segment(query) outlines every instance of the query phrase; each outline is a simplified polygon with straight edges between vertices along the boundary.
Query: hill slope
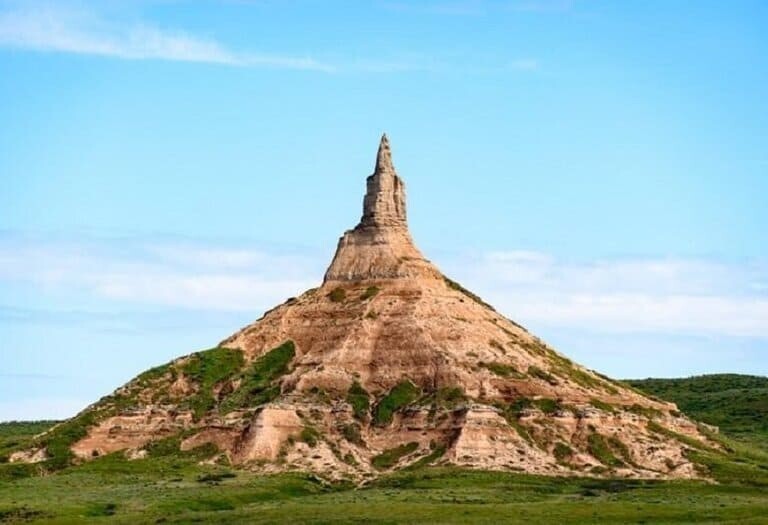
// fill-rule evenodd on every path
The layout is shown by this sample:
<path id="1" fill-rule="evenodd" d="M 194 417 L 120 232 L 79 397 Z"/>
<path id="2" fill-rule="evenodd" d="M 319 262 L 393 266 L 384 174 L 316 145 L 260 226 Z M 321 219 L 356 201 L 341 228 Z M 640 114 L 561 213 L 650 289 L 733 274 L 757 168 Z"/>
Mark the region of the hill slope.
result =
<path id="1" fill-rule="evenodd" d="M 768 377 L 732 374 L 714 374 L 686 378 L 629 380 L 625 381 L 634 387 L 660 398 L 676 403 L 680 410 L 699 421 L 718 426 L 721 431 L 735 438 L 750 441 L 768 448 Z"/>

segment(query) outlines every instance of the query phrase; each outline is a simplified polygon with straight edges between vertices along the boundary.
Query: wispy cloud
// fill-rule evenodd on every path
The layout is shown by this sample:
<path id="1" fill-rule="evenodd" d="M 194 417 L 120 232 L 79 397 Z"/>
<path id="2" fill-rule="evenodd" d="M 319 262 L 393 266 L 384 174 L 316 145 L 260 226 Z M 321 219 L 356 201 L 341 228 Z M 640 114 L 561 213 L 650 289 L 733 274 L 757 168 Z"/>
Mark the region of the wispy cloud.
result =
<path id="1" fill-rule="evenodd" d="M 541 253 L 512 251 L 489 253 L 455 265 L 455 271 L 501 310 L 520 321 L 561 328 L 586 330 L 599 333 L 644 333 L 768 338 L 768 296 L 764 287 L 768 277 L 768 265 L 756 263 L 731 264 L 703 259 L 632 259 L 602 260 L 585 263 L 569 263 Z"/>
<path id="2" fill-rule="evenodd" d="M 111 27 L 92 13 L 39 7 L 0 13 L 0 46 L 48 52 L 60 52 L 101 56 L 129 60 L 160 60 L 204 63 L 243 67 L 267 67 L 330 72 L 336 69 L 333 65 L 307 57 L 262 53 L 243 52 L 232 50 L 214 39 L 191 35 L 181 31 L 161 29 L 148 24 L 140 24 L 127 27 Z"/>
<path id="3" fill-rule="evenodd" d="M 545 253 L 510 251 L 489 253 L 471 258 L 450 257 L 442 262 L 444 269 L 517 321 L 561 328 L 586 330 L 597 333 L 636 333 L 768 338 L 768 265 L 763 262 L 728 263 L 703 259 L 616 259 L 577 263 L 562 261 Z M 326 261 L 314 254 L 288 254 L 246 247 L 183 243 L 135 242 L 131 244 L 57 243 L 0 239 L 0 285 L 27 287 L 34 293 L 66 293 L 74 298 L 105 301 L 114 306 L 155 306 L 188 310 L 256 313 L 319 284 Z"/>
<path id="4" fill-rule="evenodd" d="M 0 242 L 0 283 L 31 287 L 39 292 L 68 294 L 81 301 L 85 298 L 107 300 L 119 304 L 157 305 L 168 307 L 214 311 L 253 312 L 263 310 L 317 284 L 319 272 L 315 261 L 309 256 L 273 253 L 247 248 L 227 248 L 176 243 L 160 244 L 156 242 L 127 242 L 119 247 L 97 242 L 46 242 L 8 240 Z"/>

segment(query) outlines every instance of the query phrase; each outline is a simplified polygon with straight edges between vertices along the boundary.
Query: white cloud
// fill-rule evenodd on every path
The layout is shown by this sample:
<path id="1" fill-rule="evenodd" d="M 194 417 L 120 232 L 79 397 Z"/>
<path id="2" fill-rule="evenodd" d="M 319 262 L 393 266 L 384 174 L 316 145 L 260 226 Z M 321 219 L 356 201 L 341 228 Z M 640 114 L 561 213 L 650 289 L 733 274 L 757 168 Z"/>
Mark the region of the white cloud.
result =
<path id="1" fill-rule="evenodd" d="M 336 70 L 334 66 L 306 57 L 236 52 L 213 39 L 194 36 L 178 31 L 170 31 L 144 24 L 123 28 L 110 27 L 92 14 L 40 7 L 36 8 L 0 13 L 0 46 L 51 52 L 60 52 L 95 55 L 130 60 L 145 60 L 149 59 L 206 63 L 232 66 L 253 67 L 257 66 L 330 72 Z"/>
<path id="2" fill-rule="evenodd" d="M 768 338 L 768 298 L 760 287 L 768 275 L 768 266 L 755 263 L 729 264 L 715 261 L 692 259 L 632 259 L 604 260 L 582 263 L 560 261 L 546 254 L 512 251 L 491 253 L 456 264 L 448 263 L 466 286 L 474 289 L 502 311 L 520 322 L 606 333 L 647 333 Z"/>
<path id="3" fill-rule="evenodd" d="M 117 246 L 111 243 L 88 242 L 76 243 L 47 243 L 43 241 L 0 241 L 0 282 L 30 286 L 40 293 L 60 293 L 72 295 L 74 299 L 105 299 L 115 302 L 217 311 L 256 311 L 266 309 L 319 283 L 319 267 L 312 258 L 304 255 L 278 254 L 243 248 L 226 248 L 174 243 L 164 244 L 123 241 Z"/>
<path id="4" fill-rule="evenodd" d="M 535 252 L 493 252 L 470 258 L 450 257 L 442 263 L 446 272 L 518 322 L 558 328 L 586 330 L 595 333 L 635 333 L 768 338 L 768 296 L 763 284 L 768 281 L 768 265 L 759 262 L 727 263 L 713 260 L 660 258 L 599 260 L 579 263 L 559 260 L 551 255 Z M 294 254 L 235 246 L 216 246 L 191 243 L 140 241 L 60 243 L 41 240 L 12 241 L 0 239 L 0 283 L 32 290 L 28 295 L 47 294 L 75 302 L 66 307 L 94 309 L 93 302 L 106 301 L 113 307 L 160 306 L 176 309 L 229 312 L 255 312 L 265 310 L 320 283 L 326 260 L 310 254 Z"/>

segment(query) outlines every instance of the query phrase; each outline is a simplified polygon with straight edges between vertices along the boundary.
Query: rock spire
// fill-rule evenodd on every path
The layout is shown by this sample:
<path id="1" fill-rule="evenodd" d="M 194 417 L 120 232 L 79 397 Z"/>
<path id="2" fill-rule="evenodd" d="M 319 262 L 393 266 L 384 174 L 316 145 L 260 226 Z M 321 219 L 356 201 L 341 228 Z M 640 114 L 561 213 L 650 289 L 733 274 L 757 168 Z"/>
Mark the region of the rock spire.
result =
<path id="1" fill-rule="evenodd" d="M 441 274 L 422 255 L 414 245 L 407 227 L 405 185 L 396 172 L 392 160 L 389 141 L 385 133 L 380 140 L 374 171 L 366 180 L 366 192 L 363 202 L 363 214 L 359 223 L 355 228 L 346 232 L 341 238 L 334 258 L 325 275 L 325 281 L 351 281 L 416 277 L 436 277 Z"/>
<path id="2" fill-rule="evenodd" d="M 360 226 L 388 227 L 392 226 L 406 227 L 405 187 L 402 181 L 398 176 L 392 162 L 390 146 L 387 136 L 383 133 L 379 146 L 374 173 L 367 178 L 367 191 L 364 198 L 363 211 Z"/>

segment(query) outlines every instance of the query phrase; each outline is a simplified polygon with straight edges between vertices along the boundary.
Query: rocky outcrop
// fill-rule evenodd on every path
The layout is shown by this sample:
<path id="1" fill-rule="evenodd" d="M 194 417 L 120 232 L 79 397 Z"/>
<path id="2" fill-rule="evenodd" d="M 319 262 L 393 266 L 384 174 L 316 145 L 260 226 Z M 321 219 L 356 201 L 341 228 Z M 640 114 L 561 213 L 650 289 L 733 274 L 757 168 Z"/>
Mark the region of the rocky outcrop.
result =
<path id="1" fill-rule="evenodd" d="M 379 146 L 374 173 L 367 178 L 367 189 L 363 203 L 363 214 L 359 224 L 341 237 L 335 256 L 325 275 L 325 281 L 355 281 L 409 277 L 420 278 L 439 278 L 439 271 L 427 261 L 414 245 L 407 227 L 405 185 L 396 172 L 392 162 L 390 147 L 387 137 L 383 135 Z"/>
<path id="2" fill-rule="evenodd" d="M 209 444 L 219 450 L 219 460 L 267 472 L 302 469 L 334 478 L 363 479 L 416 462 L 555 475 L 603 475 L 653 478 L 697 476 L 685 452 L 693 446 L 716 448 L 673 404 L 650 398 L 573 362 L 439 272 L 416 248 L 407 227 L 404 183 L 395 172 L 386 135 L 379 146 L 374 172 L 368 179 L 360 223 L 343 235 L 322 285 L 276 307 L 225 340 L 214 350 L 187 356 L 138 377 L 73 420 L 89 422 L 86 434 L 71 446 L 79 459 L 130 448 L 136 458 L 148 443 L 183 431 L 183 451 Z M 38 445 L 33 457 L 45 457 Z"/>

